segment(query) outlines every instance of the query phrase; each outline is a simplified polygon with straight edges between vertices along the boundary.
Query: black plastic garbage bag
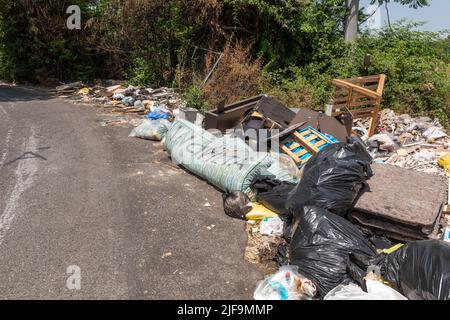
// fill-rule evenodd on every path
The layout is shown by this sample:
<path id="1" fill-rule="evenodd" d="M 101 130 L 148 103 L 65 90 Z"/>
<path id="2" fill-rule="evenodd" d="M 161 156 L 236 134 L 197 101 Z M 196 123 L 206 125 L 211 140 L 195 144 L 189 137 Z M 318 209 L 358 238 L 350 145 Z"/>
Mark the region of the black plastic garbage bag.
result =
<path id="1" fill-rule="evenodd" d="M 286 203 L 290 192 L 294 189 L 295 185 L 290 183 L 270 178 L 258 178 L 250 185 L 256 194 L 256 200 L 263 205 L 269 209 L 273 211 L 279 215 L 281 219 L 290 223 L 292 219 L 292 216 L 286 207 Z"/>
<path id="2" fill-rule="evenodd" d="M 355 203 L 362 194 L 369 189 L 366 180 L 372 176 L 372 172 L 370 167 L 371 157 L 367 152 L 363 144 L 358 140 L 349 137 L 346 143 L 337 143 L 327 146 L 309 160 L 305 166 L 303 175 L 301 180 L 291 193 L 287 202 L 287 208 L 296 215 L 306 205 L 312 205 L 324 208 L 342 216 L 346 215 L 350 209 L 354 207 Z"/>
<path id="3" fill-rule="evenodd" d="M 414 300 L 450 300 L 450 245 L 444 241 L 434 240 L 424 240 L 420 241 L 409 242 L 399 249 L 387 255 L 382 254 L 370 260 L 369 262 L 365 261 L 366 257 L 359 257 L 358 261 L 353 266 L 359 264 L 361 268 L 359 274 L 356 271 L 352 276 L 356 276 L 355 281 L 360 282 L 368 265 L 373 265 L 381 268 L 381 275 L 399 292 L 409 299 Z"/>
<path id="4" fill-rule="evenodd" d="M 289 253 L 290 263 L 299 266 L 299 273 L 312 280 L 317 287 L 318 295 L 323 298 L 329 291 L 346 280 L 352 279 L 347 271 L 347 265 L 350 253 L 360 254 L 366 256 L 375 257 L 377 253 L 375 248 L 359 229 L 358 227 L 347 220 L 322 208 L 311 206 L 307 206 L 302 209 L 302 214 L 294 220 L 293 233 L 290 244 Z"/>

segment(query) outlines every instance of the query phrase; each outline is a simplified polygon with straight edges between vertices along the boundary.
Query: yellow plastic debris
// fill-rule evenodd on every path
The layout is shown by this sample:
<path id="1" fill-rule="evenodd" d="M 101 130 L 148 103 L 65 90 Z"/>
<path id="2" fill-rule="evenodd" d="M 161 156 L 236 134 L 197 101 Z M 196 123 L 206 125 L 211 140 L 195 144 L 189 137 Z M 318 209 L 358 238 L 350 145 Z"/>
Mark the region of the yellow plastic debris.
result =
<path id="1" fill-rule="evenodd" d="M 441 156 L 438 160 L 438 164 L 442 167 L 443 167 L 447 174 L 450 175 L 450 152 Z"/>
<path id="2" fill-rule="evenodd" d="M 395 251 L 402 247 L 404 244 L 402 243 L 400 243 L 390 248 L 381 250 L 381 253 L 388 254 L 390 254 Z"/>
<path id="3" fill-rule="evenodd" d="M 262 205 L 257 203 L 252 203 L 252 210 L 246 214 L 246 219 L 249 220 L 262 220 L 263 218 L 270 217 L 274 217 L 278 216 L 276 213 L 268 209 Z"/>
<path id="4" fill-rule="evenodd" d="M 89 88 L 83 88 L 79 90 L 78 94 L 80 94 L 87 95 L 89 92 Z"/>

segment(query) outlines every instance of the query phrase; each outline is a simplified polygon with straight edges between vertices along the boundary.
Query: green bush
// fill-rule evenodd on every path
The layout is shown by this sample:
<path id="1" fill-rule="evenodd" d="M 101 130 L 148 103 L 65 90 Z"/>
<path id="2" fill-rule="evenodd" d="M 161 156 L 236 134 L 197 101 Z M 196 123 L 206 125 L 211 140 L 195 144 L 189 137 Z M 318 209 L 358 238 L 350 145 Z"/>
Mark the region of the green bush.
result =
<path id="1" fill-rule="evenodd" d="M 199 86 L 195 85 L 191 85 L 193 86 L 188 87 L 185 94 L 186 106 L 188 107 L 197 109 L 201 111 L 204 111 L 208 109 L 208 104 L 206 103 L 202 89 Z"/>
<path id="2" fill-rule="evenodd" d="M 390 108 L 398 112 L 406 112 L 416 114 L 428 114 L 437 117 L 443 125 L 448 126 L 448 120 L 450 116 L 449 94 L 450 90 L 450 39 L 441 33 L 413 31 L 417 24 L 400 23 L 394 26 L 392 31 L 388 28 L 383 29 L 376 33 L 364 33 L 354 45 L 350 46 L 343 45 L 339 53 L 325 65 L 321 62 L 312 62 L 298 66 L 292 66 L 274 71 L 266 71 L 265 79 L 270 83 L 263 88 L 291 105 L 294 104 L 304 106 L 303 100 L 312 108 L 322 110 L 324 105 L 330 101 L 333 90 L 331 82 L 333 78 L 344 78 L 369 74 L 378 74 L 383 73 L 387 75 L 387 81 L 384 89 L 382 106 Z M 370 63 L 366 66 L 362 65 L 366 54 L 370 55 Z M 317 52 L 318 57 L 321 53 Z"/>
<path id="3" fill-rule="evenodd" d="M 128 72 L 127 77 L 130 84 L 146 87 L 147 86 L 151 86 L 158 82 L 156 77 L 150 64 L 143 58 L 138 57 L 134 59 L 134 63 Z"/>
<path id="4" fill-rule="evenodd" d="M 358 48 L 360 52 L 367 52 L 371 54 L 371 62 L 368 68 L 370 74 L 386 73 L 387 81 L 383 96 L 383 106 L 391 108 L 399 112 L 408 112 L 420 114 L 431 114 L 437 117 L 444 125 L 448 125 L 448 121 L 450 114 L 450 108 L 448 97 L 450 90 L 450 78 L 448 72 L 450 57 L 449 51 L 450 45 L 449 38 L 445 39 L 442 34 L 427 32 L 412 31 L 415 25 L 397 24 L 392 32 L 388 29 L 384 29 L 376 34 L 364 34 L 357 43 Z"/>

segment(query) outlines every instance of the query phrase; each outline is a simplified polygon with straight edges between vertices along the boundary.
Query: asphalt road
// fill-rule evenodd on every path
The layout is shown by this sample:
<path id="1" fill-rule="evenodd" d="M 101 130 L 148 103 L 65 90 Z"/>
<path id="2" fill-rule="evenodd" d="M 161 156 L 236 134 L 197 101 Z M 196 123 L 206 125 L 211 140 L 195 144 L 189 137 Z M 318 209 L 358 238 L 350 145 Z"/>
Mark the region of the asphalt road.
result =
<path id="1" fill-rule="evenodd" d="M 243 258 L 246 239 L 244 223 L 227 217 L 223 212 L 220 193 L 205 182 L 173 165 L 160 144 L 128 137 L 130 127 L 100 126 L 102 119 L 109 116 L 103 109 L 72 104 L 62 100 L 50 98 L 35 90 L 0 85 L 0 298 L 7 299 L 250 299 L 256 284 L 263 276 L 254 265 L 245 262 Z"/>

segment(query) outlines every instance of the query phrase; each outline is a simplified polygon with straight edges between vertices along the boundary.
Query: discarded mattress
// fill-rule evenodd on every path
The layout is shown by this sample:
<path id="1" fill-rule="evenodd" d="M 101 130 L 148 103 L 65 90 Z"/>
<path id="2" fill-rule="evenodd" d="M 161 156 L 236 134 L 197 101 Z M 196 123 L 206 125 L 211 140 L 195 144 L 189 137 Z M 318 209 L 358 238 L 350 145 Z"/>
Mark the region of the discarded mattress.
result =
<path id="1" fill-rule="evenodd" d="M 371 191 L 365 193 L 361 196 L 353 210 L 349 215 L 349 219 L 371 229 L 377 233 L 384 234 L 392 238 L 400 240 L 415 240 L 433 238 L 437 236 L 442 207 L 446 200 L 447 184 L 444 177 L 425 173 L 386 164 L 372 164 L 372 170 L 374 175 L 368 182 Z"/>
<path id="2" fill-rule="evenodd" d="M 267 153 L 254 152 L 244 141 L 236 137 L 225 136 L 219 138 L 204 130 L 185 120 L 176 120 L 167 133 L 165 137 L 165 147 L 171 155 L 172 161 L 181 165 L 191 172 L 206 180 L 218 188 L 226 192 L 239 191 L 246 193 L 250 191 L 249 187 L 251 182 L 274 163 L 274 159 Z"/>

